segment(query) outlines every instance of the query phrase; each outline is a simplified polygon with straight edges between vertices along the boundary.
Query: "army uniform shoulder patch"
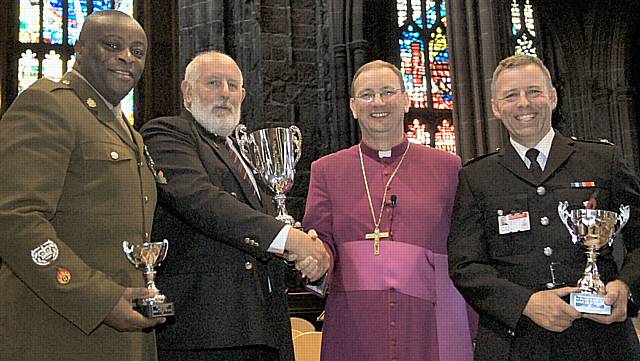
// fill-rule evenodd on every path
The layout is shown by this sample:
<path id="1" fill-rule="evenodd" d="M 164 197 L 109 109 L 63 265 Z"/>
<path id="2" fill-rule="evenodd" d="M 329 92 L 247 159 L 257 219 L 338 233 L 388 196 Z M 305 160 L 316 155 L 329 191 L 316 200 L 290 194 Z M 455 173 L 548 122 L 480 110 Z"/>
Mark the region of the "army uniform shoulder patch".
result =
<path id="1" fill-rule="evenodd" d="M 611 145 L 611 146 L 615 145 L 615 144 L 607 139 L 603 138 L 597 139 L 578 139 L 577 137 L 573 136 L 571 137 L 570 137 L 573 141 L 587 143 L 596 144 L 600 144 Z"/>

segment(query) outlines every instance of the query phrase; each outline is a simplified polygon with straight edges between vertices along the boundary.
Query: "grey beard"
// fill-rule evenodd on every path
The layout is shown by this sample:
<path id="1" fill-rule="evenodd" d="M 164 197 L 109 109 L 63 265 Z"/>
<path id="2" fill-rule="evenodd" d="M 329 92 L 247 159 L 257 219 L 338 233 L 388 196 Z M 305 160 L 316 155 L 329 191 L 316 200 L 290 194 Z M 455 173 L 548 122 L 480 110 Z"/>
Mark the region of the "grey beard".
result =
<path id="1" fill-rule="evenodd" d="M 234 113 L 226 117 L 219 117 L 213 116 L 209 110 L 196 106 L 192 106 L 191 112 L 195 120 L 208 131 L 222 137 L 226 137 L 231 135 L 236 126 L 239 124 L 240 118 L 239 113 Z"/>

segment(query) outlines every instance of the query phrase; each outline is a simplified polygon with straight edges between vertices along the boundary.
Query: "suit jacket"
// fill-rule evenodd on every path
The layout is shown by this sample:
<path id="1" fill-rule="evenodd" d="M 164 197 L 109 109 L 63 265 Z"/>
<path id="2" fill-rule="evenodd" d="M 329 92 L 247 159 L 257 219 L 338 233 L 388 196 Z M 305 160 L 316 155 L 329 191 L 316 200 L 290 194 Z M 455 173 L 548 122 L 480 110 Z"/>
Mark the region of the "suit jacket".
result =
<path id="1" fill-rule="evenodd" d="M 69 72 L 59 83 L 43 78 L 23 92 L 10 107 L 0 122 L 0 246 L 1 263 L 0 268 L 0 360 L 156 360 L 154 333 L 119 332 L 101 323 L 114 306 L 126 287 L 144 287 L 143 274 L 129 262 L 122 249 L 122 242 L 141 243 L 149 239 L 156 200 L 156 190 L 153 176 L 144 155 L 142 137 L 130 128 L 132 139 L 121 126 L 118 119 L 90 86 L 75 74 Z"/>
<path id="2" fill-rule="evenodd" d="M 565 350 L 572 357 L 586 359 L 599 358 L 599 351 L 605 355 L 603 359 L 638 360 L 638 341 L 630 321 L 606 326 L 584 319 L 576 320 L 569 329 L 561 333 L 546 331 L 521 314 L 533 292 L 546 289 L 546 284 L 552 281 L 550 267 L 553 263 L 555 280 L 558 286 L 575 286 L 586 265 L 584 249 L 572 243 L 570 235 L 558 216 L 559 201 L 568 201 L 571 208 L 583 208 L 582 202 L 596 195 L 598 209 L 618 210 L 621 203 L 631 205 L 631 217 L 623 232 L 623 236 L 615 240 L 628 251 L 619 272 L 610 249 L 602 250 L 597 262 L 605 283 L 620 278 L 637 294 L 640 278 L 640 184 L 616 147 L 607 144 L 572 140 L 556 132 L 542 179 L 536 180 L 512 146 L 468 163 L 461 171 L 449 242 L 450 276 L 467 301 L 481 314 L 476 351 L 477 360 L 547 360 L 552 351 Z M 531 230 L 500 235 L 497 215 L 528 210 Z M 595 182 L 595 187 L 572 187 L 571 182 Z"/>
<path id="3" fill-rule="evenodd" d="M 283 225 L 268 213 L 275 213 L 270 197 L 261 192 L 262 202 L 253 194 L 251 186 L 233 161 L 227 147 L 215 142 L 215 136 L 204 129 L 186 112 L 183 116 L 158 118 L 147 123 L 141 131 L 159 170 L 163 171 L 167 178 L 167 184 L 159 186 L 159 200 L 154 227 L 154 236 L 158 239 L 167 238 L 170 243 L 168 255 L 159 272 L 158 286 L 176 306 L 175 322 L 158 331 L 159 347 L 178 350 L 193 349 L 220 349 L 256 345 L 264 345 L 280 350 L 281 360 L 292 360 L 293 356 L 284 275 L 286 268 L 283 260 L 266 252 Z M 246 238 L 254 239 L 256 243 L 248 242 Z"/>

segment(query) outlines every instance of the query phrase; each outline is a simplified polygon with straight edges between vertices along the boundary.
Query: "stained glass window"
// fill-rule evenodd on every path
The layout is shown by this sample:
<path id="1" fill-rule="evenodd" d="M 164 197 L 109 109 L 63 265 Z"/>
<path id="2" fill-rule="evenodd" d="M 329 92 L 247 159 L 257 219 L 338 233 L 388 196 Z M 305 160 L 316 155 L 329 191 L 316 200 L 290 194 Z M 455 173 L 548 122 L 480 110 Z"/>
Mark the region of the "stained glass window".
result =
<path id="1" fill-rule="evenodd" d="M 522 53 L 536 56 L 536 52 L 535 41 L 536 33 L 533 8 L 529 0 L 512 0 L 511 5 L 512 38 L 515 42 L 514 49 L 516 54 Z"/>
<path id="2" fill-rule="evenodd" d="M 74 60 L 73 45 L 77 40 L 85 18 L 91 13 L 109 9 L 115 9 L 133 15 L 133 0 L 19 0 L 19 15 L 20 25 L 17 45 L 20 50 L 20 57 L 18 61 L 18 94 L 40 77 L 48 77 L 58 81 L 66 71 L 71 69 Z M 122 100 L 122 108 L 129 121 L 133 123 L 133 91 Z"/>
<path id="3" fill-rule="evenodd" d="M 448 120 L 444 119 L 442 122 L 442 125 L 437 125 L 438 132 L 436 132 L 434 138 L 435 144 L 435 148 L 454 154 L 456 154 L 455 133 L 454 126 L 449 124 Z"/>
<path id="4" fill-rule="evenodd" d="M 416 144 L 420 144 L 430 146 L 431 144 L 431 134 L 427 130 L 425 124 L 421 124 L 420 120 L 416 118 L 412 122 L 408 127 L 409 130 L 405 133 L 409 141 Z"/>
<path id="5" fill-rule="evenodd" d="M 398 24 L 401 34 L 399 41 L 400 48 L 401 68 L 411 102 L 412 108 L 440 109 L 453 110 L 448 42 L 446 31 L 447 25 L 447 16 L 445 0 L 397 0 Z"/>

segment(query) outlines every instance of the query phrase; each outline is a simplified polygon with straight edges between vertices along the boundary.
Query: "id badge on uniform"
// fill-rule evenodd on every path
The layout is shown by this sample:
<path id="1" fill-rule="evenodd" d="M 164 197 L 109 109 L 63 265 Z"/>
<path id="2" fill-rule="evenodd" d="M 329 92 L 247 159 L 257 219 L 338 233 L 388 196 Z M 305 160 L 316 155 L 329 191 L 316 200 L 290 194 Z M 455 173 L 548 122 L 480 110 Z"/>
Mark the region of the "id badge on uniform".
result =
<path id="1" fill-rule="evenodd" d="M 502 215 L 497 217 L 498 218 L 499 234 L 503 235 L 506 234 L 530 230 L 530 220 L 528 211 L 524 211 L 522 212 L 510 213 L 506 215 Z"/>

